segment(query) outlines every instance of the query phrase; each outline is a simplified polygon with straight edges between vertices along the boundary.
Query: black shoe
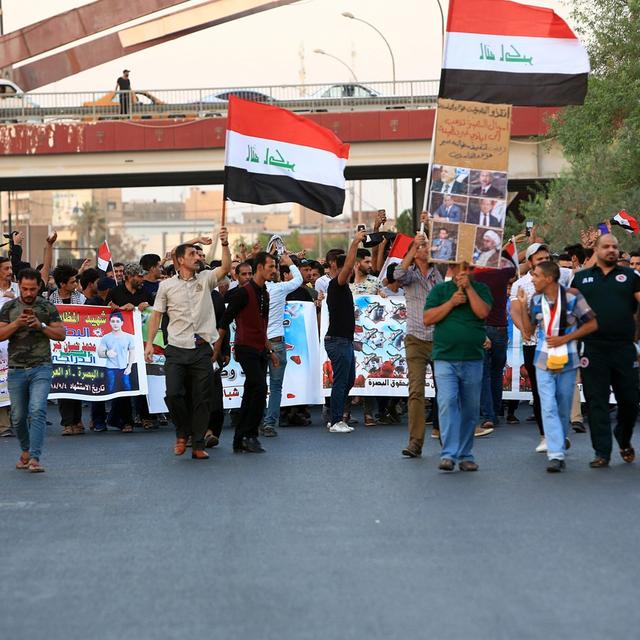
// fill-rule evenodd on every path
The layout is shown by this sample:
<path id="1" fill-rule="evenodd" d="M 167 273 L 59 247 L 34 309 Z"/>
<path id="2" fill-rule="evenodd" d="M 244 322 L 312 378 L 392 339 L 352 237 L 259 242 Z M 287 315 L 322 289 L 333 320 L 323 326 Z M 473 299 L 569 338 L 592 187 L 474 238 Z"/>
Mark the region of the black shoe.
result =
<path id="1" fill-rule="evenodd" d="M 439 469 L 443 471 L 453 471 L 455 468 L 455 464 L 453 460 L 444 458 L 440 461 L 439 465 Z"/>
<path id="2" fill-rule="evenodd" d="M 307 426 L 310 424 L 310 420 L 299 414 L 295 414 L 288 417 L 288 422 L 289 426 Z"/>
<path id="3" fill-rule="evenodd" d="M 265 426 L 260 429 L 260 434 L 265 437 L 276 437 L 279 435 L 278 434 L 275 428 L 271 426 Z"/>
<path id="4" fill-rule="evenodd" d="M 206 448 L 212 448 L 216 447 L 219 443 L 219 438 L 212 434 L 205 435 L 204 441 L 205 447 Z"/>
<path id="5" fill-rule="evenodd" d="M 257 438 L 245 438 L 238 443 L 234 443 L 233 449 L 234 453 L 260 453 L 265 452 Z"/>
<path id="6" fill-rule="evenodd" d="M 517 424 L 521 421 L 514 415 L 507 415 L 506 420 L 507 423 L 510 424 Z"/>
<path id="7" fill-rule="evenodd" d="M 546 470 L 549 473 L 558 473 L 562 472 L 565 468 L 565 461 L 557 459 L 550 460 Z"/>
<path id="8" fill-rule="evenodd" d="M 571 422 L 571 426 L 574 432 L 579 433 L 586 433 L 586 429 L 583 423 L 579 421 Z"/>

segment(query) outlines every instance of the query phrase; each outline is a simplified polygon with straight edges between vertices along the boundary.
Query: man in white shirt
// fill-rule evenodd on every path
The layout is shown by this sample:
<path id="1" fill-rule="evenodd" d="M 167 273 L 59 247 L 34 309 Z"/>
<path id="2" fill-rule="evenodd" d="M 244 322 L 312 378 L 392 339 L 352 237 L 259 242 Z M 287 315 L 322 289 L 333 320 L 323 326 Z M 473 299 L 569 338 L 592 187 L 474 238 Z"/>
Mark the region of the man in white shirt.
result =
<path id="1" fill-rule="evenodd" d="M 512 285 L 510 294 L 511 316 L 515 326 L 522 332 L 520 303 L 518 299 L 518 289 L 523 289 L 527 296 L 527 305 L 530 305 L 532 297 L 536 293 L 531 274 L 537 264 L 551 260 L 550 252 L 547 245 L 540 243 L 533 243 L 527 249 L 525 255 L 530 267 L 529 271 Z M 536 376 L 536 369 L 534 362 L 537 341 L 534 333 L 529 341 L 522 338 L 524 364 L 530 380 L 534 404 L 534 414 L 541 438 L 540 444 L 535 448 L 538 453 L 546 453 L 547 449 L 542 419 Z M 573 276 L 573 270 L 561 267 L 559 282 L 563 287 L 568 288 Z"/>
<path id="2" fill-rule="evenodd" d="M 284 254 L 280 258 L 280 266 L 288 267 L 293 277 L 289 281 L 267 282 L 266 287 L 269 294 L 269 316 L 267 330 L 267 338 L 271 344 L 272 350 L 277 357 L 280 365 L 276 367 L 269 360 L 269 398 L 264 420 L 260 433 L 265 437 L 274 437 L 278 435 L 276 429 L 279 424 L 282 385 L 287 362 L 286 345 L 284 338 L 284 329 L 283 325 L 285 304 L 287 295 L 302 285 L 303 280 L 301 272 L 288 255 Z M 273 276 L 276 277 L 277 270 Z"/>

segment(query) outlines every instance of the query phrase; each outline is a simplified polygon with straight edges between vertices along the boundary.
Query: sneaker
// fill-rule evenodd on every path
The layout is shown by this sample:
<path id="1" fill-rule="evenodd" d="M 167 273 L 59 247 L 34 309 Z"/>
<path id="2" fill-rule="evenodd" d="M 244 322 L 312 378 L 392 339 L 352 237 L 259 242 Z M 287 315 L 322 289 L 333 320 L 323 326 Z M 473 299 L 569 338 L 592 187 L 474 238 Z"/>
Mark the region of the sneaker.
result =
<path id="1" fill-rule="evenodd" d="M 435 428 L 432 428 L 431 434 L 431 438 L 436 439 L 440 439 L 440 430 Z"/>
<path id="2" fill-rule="evenodd" d="M 0 432 L 0 437 L 15 437 L 15 435 L 11 427 L 8 428 L 4 430 L 5 431 Z"/>
<path id="3" fill-rule="evenodd" d="M 547 447 L 546 438 L 542 437 L 539 444 L 538 445 L 535 449 L 536 452 L 541 453 L 546 453 L 547 451 Z"/>
<path id="4" fill-rule="evenodd" d="M 350 433 L 353 429 L 343 421 L 339 421 L 328 428 L 331 433 Z"/>
<path id="5" fill-rule="evenodd" d="M 562 472 L 565 468 L 565 461 L 557 459 L 550 460 L 546 470 L 549 473 L 558 473 Z"/>
<path id="6" fill-rule="evenodd" d="M 475 432 L 474 433 L 475 437 L 483 437 L 488 435 L 494 431 L 494 427 L 485 427 L 484 425 L 480 425 L 475 428 Z"/>

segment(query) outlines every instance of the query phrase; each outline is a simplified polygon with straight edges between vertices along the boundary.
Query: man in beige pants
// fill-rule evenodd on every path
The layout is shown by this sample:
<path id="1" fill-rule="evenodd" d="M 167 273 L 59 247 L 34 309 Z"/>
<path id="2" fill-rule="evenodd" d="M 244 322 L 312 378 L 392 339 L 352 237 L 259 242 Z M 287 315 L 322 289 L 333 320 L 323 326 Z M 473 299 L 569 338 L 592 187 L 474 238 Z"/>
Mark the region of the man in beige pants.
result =
<path id="1" fill-rule="evenodd" d="M 429 264 L 429 249 L 426 237 L 423 233 L 418 233 L 401 264 L 394 270 L 394 279 L 400 283 L 405 293 L 407 312 L 407 325 L 405 343 L 409 382 L 408 416 L 409 430 L 409 445 L 401 452 L 405 456 L 413 458 L 421 456 L 425 433 L 425 380 L 427 364 L 431 361 L 433 327 L 426 327 L 423 322 L 424 305 L 427 297 L 432 288 L 442 281 L 442 277 L 435 267 Z"/>

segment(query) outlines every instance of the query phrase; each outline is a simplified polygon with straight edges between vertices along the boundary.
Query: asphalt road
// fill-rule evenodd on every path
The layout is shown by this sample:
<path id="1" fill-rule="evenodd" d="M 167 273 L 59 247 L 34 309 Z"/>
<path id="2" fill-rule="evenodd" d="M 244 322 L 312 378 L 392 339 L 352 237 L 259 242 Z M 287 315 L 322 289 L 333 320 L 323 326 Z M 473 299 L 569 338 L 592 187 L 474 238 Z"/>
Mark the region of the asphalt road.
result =
<path id="1" fill-rule="evenodd" d="M 207 463 L 172 456 L 172 430 L 127 435 L 116 432 L 61 438 L 58 426 L 50 427 L 42 461 L 48 472 L 32 475 L 13 468 L 19 450 L 15 439 L 0 439 L 0 638 L 157 640 L 191 638 L 302 640 L 426 638 L 632 638 L 639 627 L 637 537 L 640 526 L 640 464 L 624 465 L 617 457 L 611 469 L 591 470 L 588 435 L 575 435 L 565 474 L 547 475 L 544 456 L 533 452 L 537 439 L 535 427 L 525 424 L 503 427 L 475 443 L 480 472 L 443 474 L 437 470 L 437 441 L 429 440 L 423 459 L 402 459 L 406 425 L 362 428 L 351 434 L 330 434 L 319 426 L 283 429 L 277 439 L 264 439 L 266 455 L 232 455 L 228 431 Z"/>

